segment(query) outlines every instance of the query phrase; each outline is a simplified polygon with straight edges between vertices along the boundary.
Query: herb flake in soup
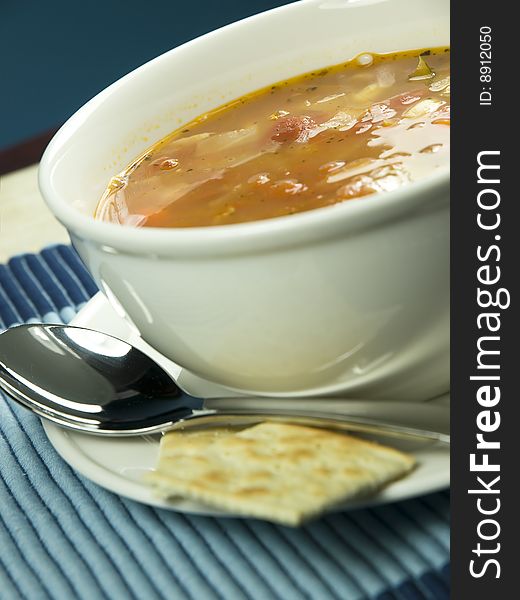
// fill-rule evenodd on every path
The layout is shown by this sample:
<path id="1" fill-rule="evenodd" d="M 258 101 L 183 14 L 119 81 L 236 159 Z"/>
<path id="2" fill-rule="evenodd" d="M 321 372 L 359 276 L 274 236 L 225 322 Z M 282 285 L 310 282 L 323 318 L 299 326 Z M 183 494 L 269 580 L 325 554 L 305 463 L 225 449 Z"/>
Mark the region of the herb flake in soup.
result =
<path id="1" fill-rule="evenodd" d="M 245 96 L 203 115 L 172 133 L 146 151 L 121 173 L 112 178 L 96 210 L 96 218 L 131 226 L 170 227 L 212 226 L 273 218 L 327 206 L 394 189 L 435 172 L 449 163 L 450 88 L 449 52 L 446 47 L 381 55 L 364 53 L 347 63 L 296 77 Z"/>

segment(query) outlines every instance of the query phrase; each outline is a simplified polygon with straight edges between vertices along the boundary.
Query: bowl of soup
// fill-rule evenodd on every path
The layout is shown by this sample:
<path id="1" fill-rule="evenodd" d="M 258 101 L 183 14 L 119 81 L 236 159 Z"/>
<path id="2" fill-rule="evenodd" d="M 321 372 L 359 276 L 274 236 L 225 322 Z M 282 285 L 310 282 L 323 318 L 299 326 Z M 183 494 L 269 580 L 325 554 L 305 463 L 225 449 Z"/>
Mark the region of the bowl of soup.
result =
<path id="1" fill-rule="evenodd" d="M 149 344 L 192 373 L 240 392 L 270 396 L 338 395 L 355 397 L 421 400 L 446 392 L 449 386 L 449 3 L 420 0 L 310 0 L 281 7 L 220 29 L 177 48 L 140 67 L 102 92 L 77 112 L 54 137 L 41 162 L 40 187 L 51 210 L 67 228 L 73 244 L 103 292 L 122 317 L 128 320 Z"/>

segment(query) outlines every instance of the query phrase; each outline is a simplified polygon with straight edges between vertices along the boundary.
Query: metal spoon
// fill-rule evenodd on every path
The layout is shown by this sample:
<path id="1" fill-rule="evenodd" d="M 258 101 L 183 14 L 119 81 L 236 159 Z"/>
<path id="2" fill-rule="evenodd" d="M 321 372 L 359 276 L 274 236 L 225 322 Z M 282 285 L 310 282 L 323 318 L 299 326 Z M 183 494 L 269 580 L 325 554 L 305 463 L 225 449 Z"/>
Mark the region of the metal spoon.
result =
<path id="1" fill-rule="evenodd" d="M 144 353 L 123 341 L 103 333 L 83 328 L 60 325 L 22 325 L 7 330 L 0 335 L 0 387 L 13 399 L 40 416 L 66 428 L 93 434 L 111 436 L 123 436 L 147 434 L 174 429 L 210 425 L 245 425 L 265 421 L 281 421 L 416 440 L 449 444 L 450 438 L 447 433 L 402 426 L 378 420 L 314 410 L 295 410 L 288 399 L 280 400 L 280 407 L 264 409 L 240 407 L 239 397 L 232 409 L 203 410 L 203 400 L 185 394 L 162 368 Z"/>

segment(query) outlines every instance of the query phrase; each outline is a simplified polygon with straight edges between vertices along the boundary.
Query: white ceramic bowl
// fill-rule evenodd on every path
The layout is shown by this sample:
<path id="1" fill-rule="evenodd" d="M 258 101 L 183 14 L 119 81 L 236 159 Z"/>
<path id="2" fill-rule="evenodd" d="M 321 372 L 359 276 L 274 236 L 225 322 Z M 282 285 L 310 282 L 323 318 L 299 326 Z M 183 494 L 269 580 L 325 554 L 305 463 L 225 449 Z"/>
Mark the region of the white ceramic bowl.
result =
<path id="1" fill-rule="evenodd" d="M 44 154 L 40 170 L 40 187 L 49 207 L 69 231 L 72 242 L 103 291 L 118 310 L 130 320 L 148 343 L 187 369 L 210 380 L 246 392 L 292 396 L 326 394 L 420 400 L 447 391 L 449 381 L 449 171 L 368 200 L 363 199 L 287 217 L 228 226 L 181 229 L 136 229 L 95 221 L 91 215 L 110 177 L 156 140 L 186 121 L 228 100 L 293 75 L 344 61 L 363 51 L 384 52 L 449 44 L 449 2 L 445 0 L 310 0 L 282 7 L 225 27 L 164 54 L 119 80 L 78 111 L 59 131 Z"/>

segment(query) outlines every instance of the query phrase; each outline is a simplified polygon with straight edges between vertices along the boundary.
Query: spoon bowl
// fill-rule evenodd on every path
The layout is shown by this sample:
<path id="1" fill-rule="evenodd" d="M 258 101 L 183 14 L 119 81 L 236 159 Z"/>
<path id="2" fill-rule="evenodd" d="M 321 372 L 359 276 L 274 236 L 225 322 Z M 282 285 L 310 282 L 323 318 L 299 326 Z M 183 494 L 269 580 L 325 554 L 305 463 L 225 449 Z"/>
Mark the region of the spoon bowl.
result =
<path id="1" fill-rule="evenodd" d="M 93 433 L 128 434 L 154 431 L 190 414 L 194 408 L 201 408 L 201 401 L 185 394 L 162 368 L 142 352 L 124 341 L 94 330 L 62 325 L 23 325 L 6 330 L 0 337 L 0 387 L 11 397 L 40 416 L 65 427 Z"/>

